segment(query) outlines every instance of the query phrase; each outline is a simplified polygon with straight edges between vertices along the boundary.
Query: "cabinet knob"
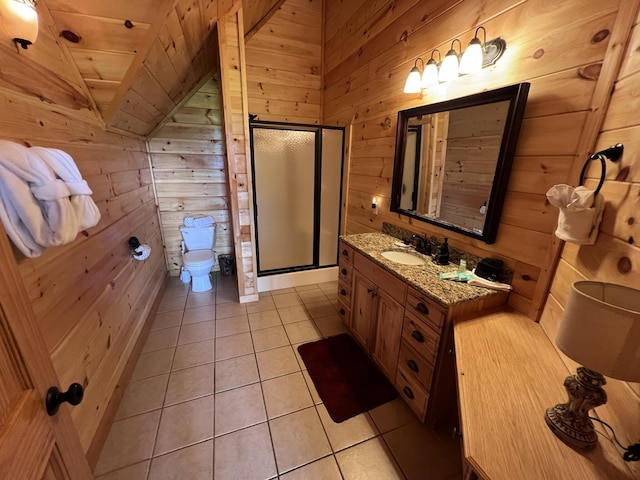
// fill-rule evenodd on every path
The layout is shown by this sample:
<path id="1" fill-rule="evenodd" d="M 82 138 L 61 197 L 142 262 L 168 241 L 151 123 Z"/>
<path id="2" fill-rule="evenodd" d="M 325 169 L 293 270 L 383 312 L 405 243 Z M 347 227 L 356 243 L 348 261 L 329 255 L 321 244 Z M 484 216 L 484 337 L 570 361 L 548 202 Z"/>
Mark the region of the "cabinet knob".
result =
<path id="1" fill-rule="evenodd" d="M 346 313 L 345 309 L 343 308 L 342 307 L 339 311 L 340 315 L 345 315 Z"/>
<path id="2" fill-rule="evenodd" d="M 341 274 L 343 275 L 347 275 L 348 272 L 347 271 L 344 267 L 342 270 L 341 268 Z"/>
<path id="3" fill-rule="evenodd" d="M 414 395 L 411 389 L 407 386 L 403 387 L 403 393 L 410 399 L 414 399 Z"/>
<path id="4" fill-rule="evenodd" d="M 452 437 L 455 438 L 462 438 L 462 433 L 458 427 L 453 427 L 452 433 Z"/>
<path id="5" fill-rule="evenodd" d="M 407 363 L 408 368 L 414 372 L 418 373 L 419 372 L 419 368 L 416 362 L 412 360 L 408 360 Z"/>
<path id="6" fill-rule="evenodd" d="M 455 350 L 452 348 L 448 350 L 448 354 L 451 356 L 455 356 Z"/>
<path id="7" fill-rule="evenodd" d="M 346 249 L 342 251 L 342 255 L 344 256 L 348 256 L 348 252 Z"/>
<path id="8" fill-rule="evenodd" d="M 346 291 L 345 289 L 341 289 L 340 292 L 340 294 L 344 296 L 346 295 Z"/>
<path id="9" fill-rule="evenodd" d="M 415 307 L 418 312 L 425 314 L 429 314 L 429 312 L 428 308 L 424 303 L 420 302 Z"/>
<path id="10" fill-rule="evenodd" d="M 420 331 L 416 330 L 414 330 L 411 335 L 415 340 L 421 343 L 425 342 L 424 341 L 424 337 Z"/>

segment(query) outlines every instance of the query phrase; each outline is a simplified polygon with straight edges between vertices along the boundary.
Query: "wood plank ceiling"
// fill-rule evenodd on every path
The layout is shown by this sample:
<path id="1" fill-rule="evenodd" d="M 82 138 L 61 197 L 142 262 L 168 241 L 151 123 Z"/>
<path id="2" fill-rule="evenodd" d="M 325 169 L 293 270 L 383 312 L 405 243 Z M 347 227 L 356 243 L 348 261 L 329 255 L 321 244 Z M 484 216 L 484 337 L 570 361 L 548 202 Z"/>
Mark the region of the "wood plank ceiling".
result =
<path id="1" fill-rule="evenodd" d="M 217 58 L 218 53 L 215 26 L 217 19 L 237 2 L 230 0 L 83 0 L 39 0 L 37 6 L 41 25 L 59 44 L 63 60 L 71 65 L 90 106 L 94 110 L 99 122 L 112 131 L 123 131 L 145 136 L 175 110 L 188 95 L 211 77 L 218 63 Z M 253 33 L 283 4 L 282 0 L 244 0 L 245 18 L 245 32 Z"/>

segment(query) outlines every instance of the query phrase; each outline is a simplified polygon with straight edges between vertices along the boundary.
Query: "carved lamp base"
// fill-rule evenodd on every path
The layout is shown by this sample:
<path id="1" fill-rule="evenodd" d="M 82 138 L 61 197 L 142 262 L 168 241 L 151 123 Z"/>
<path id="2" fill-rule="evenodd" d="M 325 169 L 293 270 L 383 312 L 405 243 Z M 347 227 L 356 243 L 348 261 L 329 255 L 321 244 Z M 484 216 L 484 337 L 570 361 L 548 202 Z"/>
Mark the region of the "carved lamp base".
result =
<path id="1" fill-rule="evenodd" d="M 576 374 L 568 377 L 563 381 L 569 397 L 569 401 L 547 409 L 545 417 L 546 423 L 556 436 L 569 445 L 581 449 L 593 449 L 597 443 L 597 436 L 592 421 L 588 418 L 589 410 L 606 403 L 607 399 L 606 393 L 602 387 L 606 382 L 601 374 L 583 367 L 579 367 Z"/>

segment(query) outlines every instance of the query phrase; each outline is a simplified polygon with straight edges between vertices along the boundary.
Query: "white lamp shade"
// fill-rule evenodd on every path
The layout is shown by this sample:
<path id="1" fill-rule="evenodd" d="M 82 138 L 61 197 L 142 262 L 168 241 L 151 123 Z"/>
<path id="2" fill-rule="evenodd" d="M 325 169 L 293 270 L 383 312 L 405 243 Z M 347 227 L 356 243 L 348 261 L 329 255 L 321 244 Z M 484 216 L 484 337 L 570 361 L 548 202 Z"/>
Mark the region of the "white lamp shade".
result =
<path id="1" fill-rule="evenodd" d="M 29 41 L 33 43 L 36 41 L 38 33 L 38 18 L 34 3 L 29 0 L 0 0 L 0 33 L 4 38 L 11 39 L 17 38 Z"/>
<path id="2" fill-rule="evenodd" d="M 482 71 L 483 53 L 481 43 L 477 38 L 474 38 L 465 51 L 460 61 L 459 73 L 464 74 L 476 73 Z"/>
<path id="3" fill-rule="evenodd" d="M 426 88 L 437 85 L 439 83 L 438 74 L 438 69 L 437 65 L 435 61 L 431 61 L 426 64 L 423 74 L 421 84 L 422 88 Z"/>
<path id="4" fill-rule="evenodd" d="M 593 281 L 581 281 L 573 284 L 556 340 L 557 347 L 569 357 L 587 368 L 612 378 L 633 382 L 640 382 L 640 291 L 625 286 Z"/>
<path id="5" fill-rule="evenodd" d="M 407 78 L 404 89 L 404 93 L 421 93 L 421 77 L 418 68 L 414 66 L 411 70 L 409 75 Z"/>
<path id="6" fill-rule="evenodd" d="M 439 82 L 447 82 L 456 79 L 458 76 L 458 59 L 457 54 L 449 52 L 445 57 L 440 67 L 439 76 Z"/>

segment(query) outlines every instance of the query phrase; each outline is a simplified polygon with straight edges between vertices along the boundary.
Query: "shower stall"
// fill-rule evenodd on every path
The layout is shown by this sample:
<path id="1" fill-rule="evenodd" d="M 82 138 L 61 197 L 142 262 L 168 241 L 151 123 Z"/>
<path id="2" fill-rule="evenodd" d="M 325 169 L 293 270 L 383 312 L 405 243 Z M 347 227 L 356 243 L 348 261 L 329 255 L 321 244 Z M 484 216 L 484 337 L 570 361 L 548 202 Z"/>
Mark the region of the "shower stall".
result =
<path id="1" fill-rule="evenodd" d="M 337 266 L 338 240 L 339 233 L 344 137 L 344 128 L 254 121 L 250 125 L 253 181 L 258 273 L 258 277 Z"/>

